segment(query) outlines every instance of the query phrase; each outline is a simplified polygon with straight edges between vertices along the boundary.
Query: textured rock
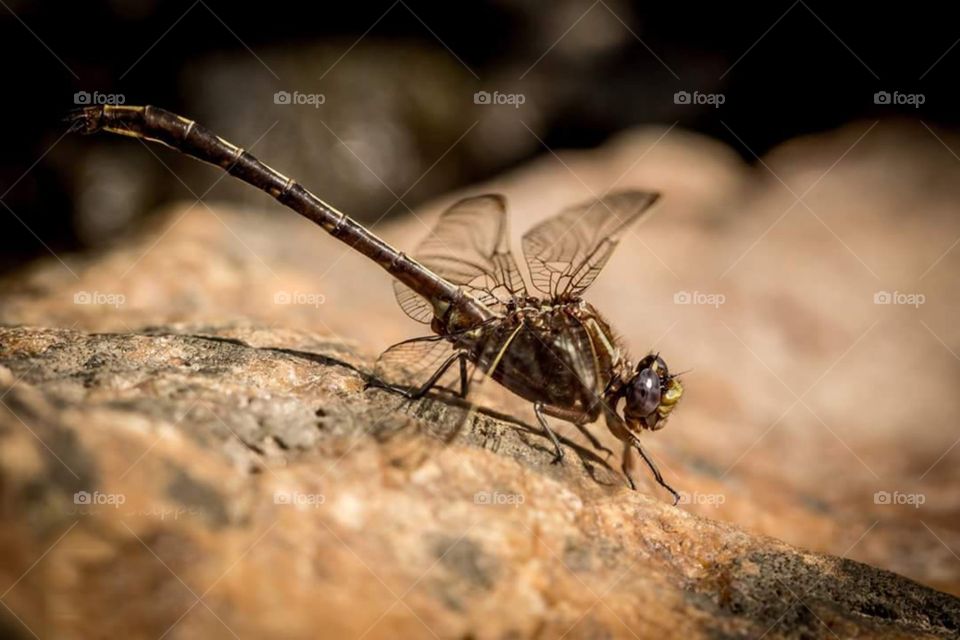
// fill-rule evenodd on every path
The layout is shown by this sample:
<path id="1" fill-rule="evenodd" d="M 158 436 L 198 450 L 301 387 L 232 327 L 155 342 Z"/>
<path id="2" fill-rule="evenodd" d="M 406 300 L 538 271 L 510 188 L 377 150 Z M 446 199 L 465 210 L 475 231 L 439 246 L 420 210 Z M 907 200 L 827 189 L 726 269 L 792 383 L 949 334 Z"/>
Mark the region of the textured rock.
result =
<path id="1" fill-rule="evenodd" d="M 0 477 L 6 554 L 0 572 L 6 585 L 24 574 L 3 600 L 38 637 L 227 637 L 483 637 L 704 637 L 952 637 L 959 631 L 960 601 L 864 564 L 808 552 L 694 515 L 626 487 L 600 457 L 567 442 L 568 463 L 552 466 L 549 443 L 527 425 L 482 413 L 453 435 L 444 432 L 465 409 L 436 399 L 411 406 L 385 391 L 364 389 L 364 363 L 342 344 L 305 333 L 278 333 L 264 328 L 162 327 L 138 334 L 90 334 L 61 330 L 14 328 L 0 330 L 5 409 L 0 417 Z"/>

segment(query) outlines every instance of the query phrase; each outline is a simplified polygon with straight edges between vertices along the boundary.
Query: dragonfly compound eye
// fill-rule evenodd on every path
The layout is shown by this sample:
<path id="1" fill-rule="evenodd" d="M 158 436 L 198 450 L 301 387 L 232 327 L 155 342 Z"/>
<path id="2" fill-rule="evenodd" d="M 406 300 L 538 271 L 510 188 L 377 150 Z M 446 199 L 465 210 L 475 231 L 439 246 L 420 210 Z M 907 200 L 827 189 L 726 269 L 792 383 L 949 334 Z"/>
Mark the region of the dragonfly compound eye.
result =
<path id="1" fill-rule="evenodd" d="M 645 368 L 639 372 L 633 381 L 627 399 L 626 413 L 635 418 L 642 418 L 652 415 L 657 409 L 661 400 L 661 385 L 659 375 L 649 368 Z"/>

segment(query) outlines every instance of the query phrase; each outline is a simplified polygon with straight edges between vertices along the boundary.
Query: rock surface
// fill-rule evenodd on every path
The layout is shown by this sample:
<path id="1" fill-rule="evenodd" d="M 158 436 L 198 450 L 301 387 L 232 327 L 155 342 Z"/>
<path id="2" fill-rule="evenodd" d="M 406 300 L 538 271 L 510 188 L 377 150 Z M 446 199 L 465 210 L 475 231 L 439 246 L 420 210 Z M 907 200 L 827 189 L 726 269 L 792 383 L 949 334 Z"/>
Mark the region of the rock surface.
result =
<path id="1" fill-rule="evenodd" d="M 659 213 L 627 237 L 588 296 L 638 354 L 657 348 L 676 371 L 691 368 L 682 407 L 646 444 L 688 502 L 675 510 L 649 481 L 636 494 L 625 490 L 614 459 L 572 449 L 564 468 L 554 467 L 527 405 L 488 384 L 476 400 L 495 410 L 458 434 L 449 433 L 462 407 L 435 400 L 409 407 L 384 391 L 362 391 L 363 374 L 383 347 L 426 330 L 404 318 L 381 271 L 282 209 L 237 211 L 200 202 L 170 209 L 100 253 L 51 257 L 0 283 L 1 364 L 0 529 L 0 635 L 54 637 L 148 636 L 197 637 L 274 637 L 397 637 L 545 637 L 644 637 L 667 634 L 706 637 L 956 636 L 955 599 L 845 557 L 890 570 L 946 592 L 960 594 L 957 439 L 960 327 L 955 323 L 960 221 L 953 212 L 960 193 L 955 160 L 934 136 L 892 123 L 867 124 L 783 146 L 752 171 L 717 143 L 669 128 L 632 132 L 593 152 L 546 154 L 544 159 L 469 192 L 500 191 L 509 196 L 515 236 L 563 206 L 611 188 L 657 188 L 665 193 Z M 454 194 L 401 223 L 375 229 L 395 245 L 410 251 Z M 923 293 L 923 305 L 876 305 L 873 296 L 880 292 Z M 78 490 L 115 504 L 74 505 Z M 713 296 L 714 304 L 683 304 L 682 293 Z M 569 442 L 584 443 L 577 431 L 557 425 Z M 595 432 L 608 447 L 615 444 L 600 425 Z"/>
<path id="2" fill-rule="evenodd" d="M 136 334 L 92 334 L 64 330 L 11 328 L 0 331 L 5 410 L 0 420 L 4 537 L 3 584 L 23 576 L 4 596 L 4 602 L 37 637 L 354 637 L 731 637 L 952 637 L 960 630 L 960 600 L 856 562 L 815 554 L 691 514 L 628 488 L 600 457 L 569 443 L 564 467 L 552 466 L 548 442 L 524 424 L 481 413 L 444 445 L 464 408 L 434 398 L 412 406 L 381 390 L 364 390 L 364 362 L 340 343 L 310 334 L 253 328 L 167 326 Z"/>

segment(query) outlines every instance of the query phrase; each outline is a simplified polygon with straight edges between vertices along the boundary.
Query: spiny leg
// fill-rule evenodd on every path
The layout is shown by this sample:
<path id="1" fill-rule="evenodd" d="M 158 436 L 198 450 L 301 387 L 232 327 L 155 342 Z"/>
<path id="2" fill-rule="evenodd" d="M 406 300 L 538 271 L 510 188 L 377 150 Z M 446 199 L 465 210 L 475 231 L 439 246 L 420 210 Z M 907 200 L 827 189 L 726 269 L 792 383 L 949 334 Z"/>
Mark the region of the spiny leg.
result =
<path id="1" fill-rule="evenodd" d="M 674 498 L 674 507 L 680 502 L 680 494 L 665 482 L 659 470 L 653 461 L 647 454 L 637 439 L 633 438 L 631 443 L 626 444 L 624 456 L 624 472 L 626 473 L 632 489 L 636 488 L 633 480 L 627 470 L 627 452 L 635 448 L 648 466 L 653 474 L 657 483 L 671 493 Z"/>
<path id="2" fill-rule="evenodd" d="M 459 393 L 460 397 L 465 398 L 468 390 L 468 382 L 466 372 L 466 354 L 462 352 L 456 352 L 447 358 L 433 374 L 419 388 L 412 390 L 401 386 L 379 381 L 370 384 L 401 394 L 410 400 L 421 399 L 437 384 L 439 380 L 456 361 L 460 361 L 460 376 L 461 388 Z"/>
<path id="3" fill-rule="evenodd" d="M 460 352 L 460 364 L 459 368 L 460 378 L 460 391 L 459 395 L 461 399 L 466 399 L 470 388 L 470 376 L 468 370 L 468 357 L 466 352 Z M 469 415 L 474 410 L 471 406 L 471 410 L 464 414 L 463 420 L 459 421 L 455 428 L 451 430 L 449 434 L 445 439 L 448 444 L 453 442 L 458 436 L 463 425 L 467 420 Z"/>
<path id="4" fill-rule="evenodd" d="M 464 399 L 468 393 L 467 356 L 465 352 L 458 351 L 450 355 L 420 387 L 412 390 L 406 387 L 391 384 L 381 380 L 374 379 L 367 383 L 366 387 L 375 386 L 398 393 L 408 400 L 413 401 L 423 398 L 430 390 L 436 386 L 440 379 L 454 363 L 459 360 L 460 364 L 460 377 L 461 387 L 458 395 Z M 426 450 L 422 444 L 418 448 L 419 458 L 413 464 L 413 468 L 418 468 L 427 457 Z M 455 439 L 459 431 L 459 424 L 444 440 L 448 443 Z M 407 456 L 402 451 L 394 460 L 399 460 Z"/>
<path id="5" fill-rule="evenodd" d="M 674 497 L 674 506 L 679 502 L 681 495 L 665 482 L 657 467 L 645 452 L 638 438 L 630 432 L 623 420 L 611 410 L 607 410 L 605 414 L 608 426 L 613 434 L 622 441 L 624 445 L 621 468 L 631 489 L 636 490 L 636 485 L 632 473 L 634 459 L 633 454 L 634 448 L 638 451 L 652 472 L 658 484 L 669 491 Z"/>
<path id="6" fill-rule="evenodd" d="M 469 389 L 469 379 L 467 363 L 468 361 L 467 357 L 465 353 L 461 353 L 460 364 L 460 394 L 461 399 L 466 399 Z"/>
<path id="7" fill-rule="evenodd" d="M 551 464 L 557 464 L 562 462 L 564 454 L 556 435 L 549 426 L 543 413 L 544 404 L 541 402 L 536 402 L 534 405 L 534 410 L 537 418 L 541 426 L 553 442 L 555 449 L 555 457 Z"/>

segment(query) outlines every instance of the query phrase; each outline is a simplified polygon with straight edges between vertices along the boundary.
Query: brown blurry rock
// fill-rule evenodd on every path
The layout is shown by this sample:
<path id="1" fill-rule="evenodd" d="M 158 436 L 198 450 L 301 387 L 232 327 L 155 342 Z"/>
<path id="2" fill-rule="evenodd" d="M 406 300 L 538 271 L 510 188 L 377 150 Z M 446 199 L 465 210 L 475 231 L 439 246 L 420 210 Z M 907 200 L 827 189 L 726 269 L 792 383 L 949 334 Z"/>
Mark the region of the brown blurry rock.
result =
<path id="1" fill-rule="evenodd" d="M 907 580 L 856 562 L 815 554 L 694 515 L 624 487 L 621 479 L 591 452 L 572 448 L 563 467 L 552 465 L 549 444 L 529 426 L 483 414 L 445 447 L 427 433 L 442 437 L 464 409 L 431 399 L 411 413 L 399 408 L 397 396 L 364 388 L 363 361 L 341 343 L 312 334 L 253 327 L 169 326 L 135 334 L 97 334 L 25 327 L 0 330 L 5 410 L 0 415 L 0 481 L 6 550 L 1 566 L 5 604 L 22 620 L 21 637 L 103 637 L 329 637 L 664 637 L 954 637 L 960 625 L 960 601 Z"/>
<path id="2" fill-rule="evenodd" d="M 83 568 L 49 555 L 1 600 L 32 626 L 108 609 L 98 598 L 131 590 L 132 613 L 159 636 L 195 599 L 131 533 L 136 532 L 199 596 L 239 559 L 205 601 L 239 634 L 359 636 L 402 594 L 369 635 L 429 635 L 417 615 L 441 636 L 559 635 L 580 619 L 572 637 L 673 635 L 758 636 L 780 619 L 769 636 L 827 635 L 818 618 L 839 636 L 956 634 L 954 601 L 895 577 L 819 553 L 858 560 L 955 594 L 960 592 L 957 438 L 960 332 L 955 317 L 960 228 L 955 158 L 924 128 L 882 121 L 784 144 L 753 170 L 717 142 L 667 127 L 630 131 L 595 151 L 557 152 L 465 193 L 500 191 L 509 197 L 514 238 L 559 208 L 612 187 L 659 189 L 664 195 L 658 213 L 629 234 L 588 295 L 638 355 L 655 348 L 686 378 L 687 395 L 666 429 L 648 438 L 648 447 L 689 502 L 674 511 L 650 482 L 632 494 L 600 460 L 572 455 L 564 469 L 552 468 L 528 406 L 489 384 L 476 399 L 520 423 L 510 427 L 490 415 L 446 448 L 436 439 L 456 409 L 435 401 L 411 412 L 381 412 L 386 396 L 361 391 L 361 372 L 390 343 L 427 332 L 398 311 L 387 276 L 304 221 L 272 204 L 264 215 L 201 203 L 171 208 L 155 216 L 156 226 L 128 236 L 106 251 L 46 259 L 0 283 L 0 322 L 53 329 L 9 329 L 2 339 L 9 408 L 1 468 L 4 548 L 0 564 L 9 585 L 67 528 L 72 486 L 128 495 L 127 509 L 86 515 L 52 552 L 83 558 Z M 458 192 L 376 231 L 409 252 Z M 181 622 L 196 635 L 229 635 L 213 613 L 199 604 Z M 326 497 L 317 509 L 282 508 L 271 500 L 277 487 Z M 873 296 L 881 292 L 924 293 L 924 305 L 876 305 Z M 474 494 L 524 495 L 518 508 L 474 505 Z M 29 597 L 81 585 L 90 603 Z M 677 304 L 676 294 L 723 294 L 723 304 Z M 313 187 L 312 178 L 262 153 L 262 158 Z M 883 502 L 893 494 L 923 498 L 921 505 Z M 574 429 L 556 425 L 572 442 L 583 442 Z M 420 450 L 430 453 L 422 465 L 408 464 Z M 614 444 L 600 424 L 594 430 L 608 446 Z M 138 577 L 116 570 L 129 562 Z M 79 483 L 50 451 L 76 471 Z"/>

